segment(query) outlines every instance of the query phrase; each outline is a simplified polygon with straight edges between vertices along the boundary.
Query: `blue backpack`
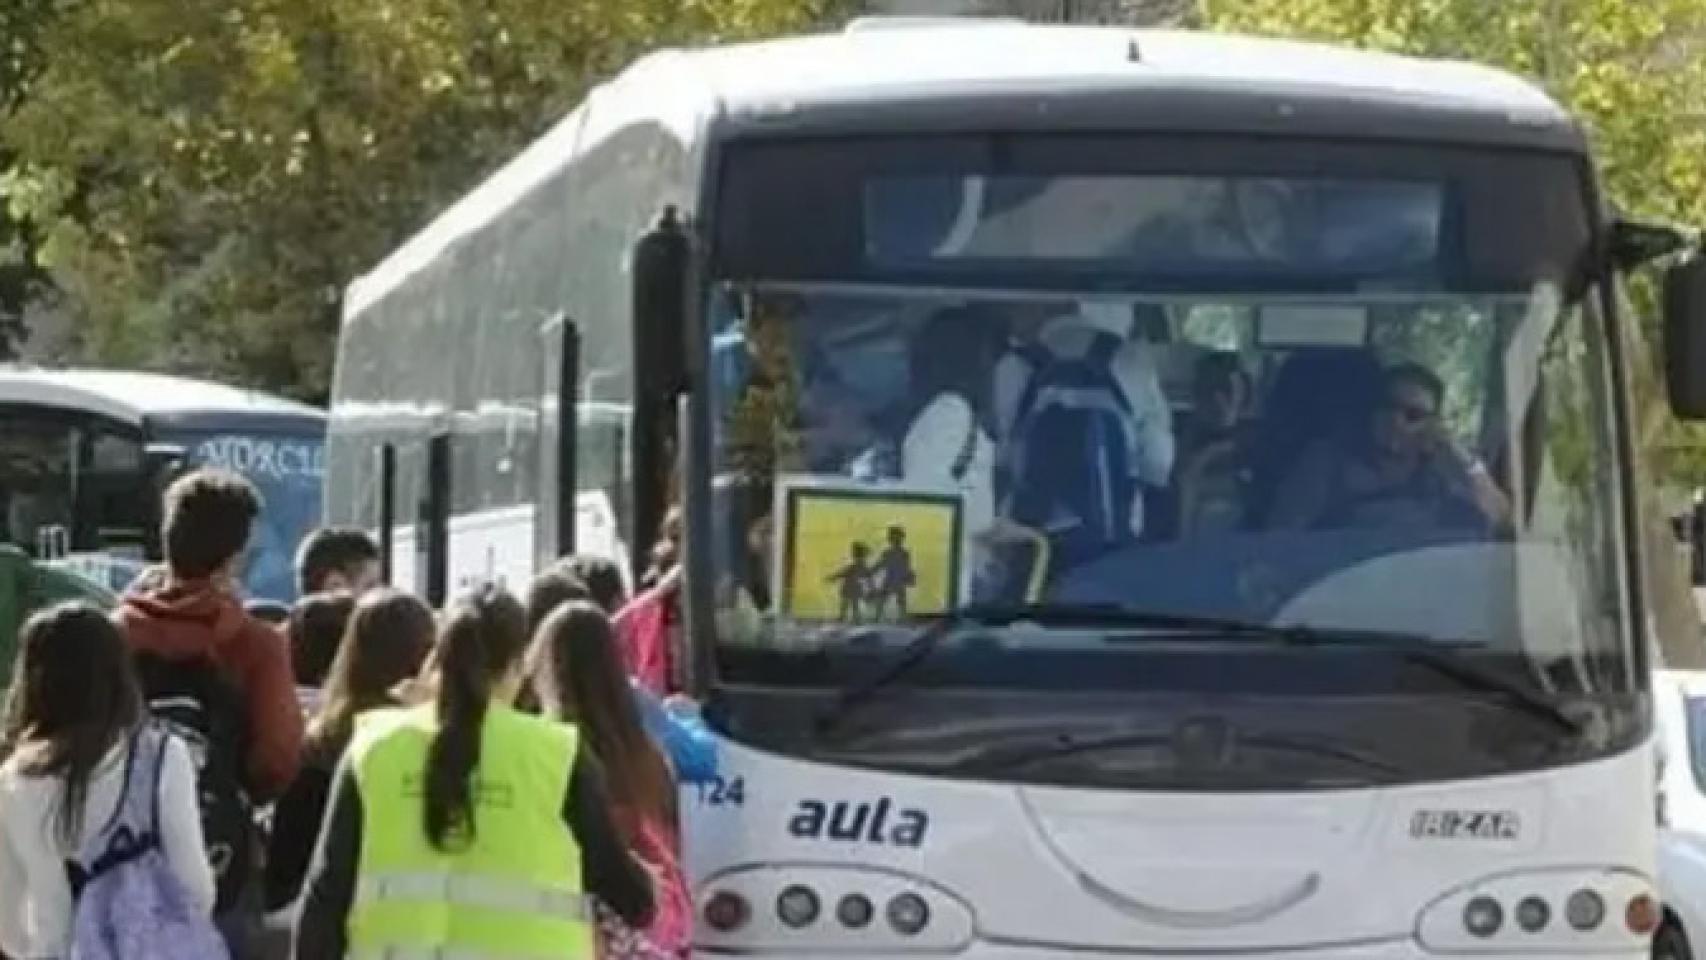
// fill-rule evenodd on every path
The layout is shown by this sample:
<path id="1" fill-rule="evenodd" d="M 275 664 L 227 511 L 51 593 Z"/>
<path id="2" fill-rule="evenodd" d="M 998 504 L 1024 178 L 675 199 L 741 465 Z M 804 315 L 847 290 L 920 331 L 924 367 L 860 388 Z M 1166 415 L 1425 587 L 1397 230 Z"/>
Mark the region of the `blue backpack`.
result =
<path id="1" fill-rule="evenodd" d="M 167 861 L 161 845 L 158 804 L 159 788 L 168 734 L 148 724 L 133 735 L 126 760 L 123 786 L 115 813 L 103 827 L 87 837 L 76 858 L 65 864 L 75 904 L 69 960 L 229 960 L 228 949 L 210 918 L 194 905 Z"/>
<path id="2" fill-rule="evenodd" d="M 1032 373 L 1018 404 L 1005 450 L 1007 459 L 1005 515 L 1014 521 L 1040 531 L 1050 538 L 1057 562 L 1081 562 L 1131 537 L 1131 508 L 1137 485 L 1132 467 L 1136 441 L 1132 405 L 1113 373 L 1112 362 L 1122 342 L 1110 333 L 1099 332 L 1083 356 L 1059 356 L 1040 344 L 1028 344 L 1019 351 Z"/>

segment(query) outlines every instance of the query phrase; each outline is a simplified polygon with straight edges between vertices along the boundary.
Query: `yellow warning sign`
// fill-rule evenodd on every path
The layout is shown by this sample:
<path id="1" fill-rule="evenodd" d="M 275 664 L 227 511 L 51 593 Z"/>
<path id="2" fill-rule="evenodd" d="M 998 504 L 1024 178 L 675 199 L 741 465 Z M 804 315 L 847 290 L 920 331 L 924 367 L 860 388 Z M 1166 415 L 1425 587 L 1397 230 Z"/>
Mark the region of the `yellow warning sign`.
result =
<path id="1" fill-rule="evenodd" d="M 830 485 L 811 483 L 785 487 L 781 492 L 780 551 L 781 615 L 794 620 L 839 622 L 851 624 L 901 620 L 916 616 L 938 614 L 959 605 L 962 502 L 958 494 L 916 491 L 867 485 Z"/>

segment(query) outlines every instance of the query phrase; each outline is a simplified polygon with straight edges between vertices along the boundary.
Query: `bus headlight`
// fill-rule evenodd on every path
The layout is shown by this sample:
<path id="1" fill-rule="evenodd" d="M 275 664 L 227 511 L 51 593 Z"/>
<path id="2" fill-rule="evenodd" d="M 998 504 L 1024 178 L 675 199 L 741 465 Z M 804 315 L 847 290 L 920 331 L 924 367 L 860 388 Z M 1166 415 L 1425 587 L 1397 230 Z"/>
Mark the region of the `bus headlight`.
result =
<path id="1" fill-rule="evenodd" d="M 874 907 L 869 898 L 857 893 L 851 893 L 842 897 L 837 907 L 837 918 L 841 924 L 849 929 L 861 929 L 869 925 L 874 915 Z"/>
<path id="2" fill-rule="evenodd" d="M 1612 869 L 1594 871 L 1568 870 L 1515 872 L 1488 877 L 1446 893 L 1423 910 L 1418 919 L 1416 937 L 1428 951 L 1444 953 L 1515 952 L 1589 952 L 1639 949 L 1655 924 L 1659 912 L 1647 878 L 1631 871 Z M 1608 922 L 1611 903 L 1624 912 L 1624 923 Z M 1563 922 L 1551 923 L 1554 913 L 1561 915 Z"/>
<path id="3" fill-rule="evenodd" d="M 1485 939 L 1496 935 L 1503 922 L 1503 909 L 1497 900 L 1484 896 L 1479 896 L 1470 900 L 1464 910 L 1464 927 L 1471 935 Z"/>
<path id="4" fill-rule="evenodd" d="M 800 885 L 793 885 L 783 890 L 777 900 L 777 915 L 784 925 L 797 929 L 808 926 L 817 919 L 820 907 L 817 895 L 808 887 Z"/>
<path id="5" fill-rule="evenodd" d="M 1604 900 L 1598 893 L 1590 889 L 1583 889 L 1573 892 L 1566 902 L 1565 915 L 1570 926 L 1577 931 L 1587 932 L 1598 928 L 1603 921 L 1606 911 Z"/>
<path id="6" fill-rule="evenodd" d="M 915 893 L 901 893 L 889 901 L 887 909 L 887 917 L 890 924 L 896 931 L 908 937 L 917 935 L 928 925 L 930 914 L 929 907 L 924 898 Z"/>
<path id="7" fill-rule="evenodd" d="M 1538 933 L 1546 927 L 1550 919 L 1551 909 L 1546 901 L 1538 897 L 1530 897 L 1524 899 L 1518 904 L 1516 912 L 1516 922 L 1521 929 L 1529 933 Z"/>
<path id="8" fill-rule="evenodd" d="M 864 952 L 957 953 L 971 943 L 975 926 L 972 912 L 963 901 L 935 884 L 894 872 L 836 865 L 754 865 L 724 871 L 705 880 L 696 892 L 701 921 L 695 934 L 695 946 L 717 952 L 800 954 L 828 950 L 857 949 Z M 748 910 L 747 904 L 774 904 L 771 910 Z"/>
<path id="9" fill-rule="evenodd" d="M 745 898 L 731 891 L 723 890 L 715 893 L 707 899 L 703 911 L 703 918 L 707 926 L 714 930 L 725 932 L 737 930 L 745 924 L 750 917 L 750 909 Z"/>
<path id="10" fill-rule="evenodd" d="M 1625 915 L 1625 923 L 1629 932 L 1641 936 L 1651 935 L 1657 931 L 1662 921 L 1662 911 L 1656 898 L 1647 893 L 1637 895 L 1628 902 Z"/>

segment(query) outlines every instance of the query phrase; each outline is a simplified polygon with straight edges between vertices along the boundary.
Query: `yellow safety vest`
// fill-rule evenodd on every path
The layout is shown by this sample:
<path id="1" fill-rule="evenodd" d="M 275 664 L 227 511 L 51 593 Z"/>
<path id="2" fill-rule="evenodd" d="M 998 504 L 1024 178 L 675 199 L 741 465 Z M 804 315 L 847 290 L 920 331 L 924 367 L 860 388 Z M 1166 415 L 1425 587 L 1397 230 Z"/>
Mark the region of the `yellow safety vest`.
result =
<path id="1" fill-rule="evenodd" d="M 360 718 L 350 749 L 364 814 L 357 889 L 348 927 L 350 960 L 593 960 L 595 953 L 589 906 L 582 895 L 580 850 L 561 814 L 578 743 L 576 728 L 494 705 L 487 712 L 473 790 L 475 831 L 471 841 L 447 854 L 431 846 L 424 829 L 424 779 L 429 746 L 438 726 L 432 708 L 375 711 Z"/>

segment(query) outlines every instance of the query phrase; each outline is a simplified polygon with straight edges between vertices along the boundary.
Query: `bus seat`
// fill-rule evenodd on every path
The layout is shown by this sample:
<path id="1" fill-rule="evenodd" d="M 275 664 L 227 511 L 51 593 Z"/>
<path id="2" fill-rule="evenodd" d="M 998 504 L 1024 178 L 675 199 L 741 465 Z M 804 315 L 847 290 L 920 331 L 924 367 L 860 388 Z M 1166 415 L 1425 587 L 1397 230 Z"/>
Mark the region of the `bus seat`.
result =
<path id="1" fill-rule="evenodd" d="M 1383 369 L 1371 349 L 1309 348 L 1292 353 L 1277 373 L 1253 437 L 1250 465 L 1251 477 L 1249 520 L 1257 528 L 1264 526 L 1276 492 L 1300 454 L 1326 437 L 1345 435 L 1362 428 L 1379 397 Z"/>

